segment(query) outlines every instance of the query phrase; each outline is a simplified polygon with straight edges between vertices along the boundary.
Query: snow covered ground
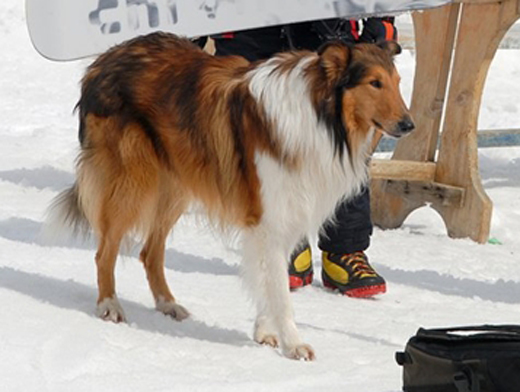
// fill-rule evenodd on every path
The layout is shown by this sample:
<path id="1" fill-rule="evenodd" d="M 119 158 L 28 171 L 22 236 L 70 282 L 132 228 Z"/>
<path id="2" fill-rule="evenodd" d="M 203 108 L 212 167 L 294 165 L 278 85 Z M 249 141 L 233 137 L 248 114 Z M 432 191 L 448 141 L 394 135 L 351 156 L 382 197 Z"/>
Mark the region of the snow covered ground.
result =
<path id="1" fill-rule="evenodd" d="M 45 208 L 58 191 L 73 181 L 73 166 L 77 148 L 76 117 L 71 113 L 78 97 L 78 82 L 88 61 L 55 64 L 42 58 L 32 49 L 24 24 L 22 1 L 4 0 L 0 6 L 0 339 L 0 391 L 213 391 L 343 391 L 394 392 L 401 389 L 401 369 L 394 363 L 394 352 L 401 349 L 417 328 L 463 324 L 520 323 L 520 148 L 481 149 L 479 156 L 484 185 L 495 205 L 491 232 L 503 245 L 479 245 L 469 240 L 453 240 L 446 236 L 441 219 L 428 207 L 413 213 L 401 229 L 375 232 L 369 255 L 377 270 L 388 280 L 388 294 L 373 300 L 350 299 L 324 290 L 319 279 L 310 287 L 293 294 L 296 319 L 304 339 L 316 348 L 317 360 L 311 363 L 290 361 L 280 356 L 277 351 L 252 343 L 251 335 L 254 313 L 240 285 L 237 251 L 195 224 L 193 217 L 188 215 L 177 228 L 167 250 L 167 275 L 177 297 L 192 313 L 194 317 L 179 324 L 155 312 L 142 267 L 133 255 L 124 256 L 117 265 L 118 291 L 130 323 L 119 325 L 100 321 L 93 315 L 96 293 L 93 245 L 72 242 L 58 246 L 46 246 L 39 236 Z M 483 102 L 480 129 L 518 127 L 520 78 L 520 50 L 500 51 L 492 65 Z M 413 56 L 407 51 L 397 61 L 403 77 L 403 92 L 409 97 L 413 70 Z M 321 268 L 319 254 L 315 248 L 315 263 L 318 277 Z"/>

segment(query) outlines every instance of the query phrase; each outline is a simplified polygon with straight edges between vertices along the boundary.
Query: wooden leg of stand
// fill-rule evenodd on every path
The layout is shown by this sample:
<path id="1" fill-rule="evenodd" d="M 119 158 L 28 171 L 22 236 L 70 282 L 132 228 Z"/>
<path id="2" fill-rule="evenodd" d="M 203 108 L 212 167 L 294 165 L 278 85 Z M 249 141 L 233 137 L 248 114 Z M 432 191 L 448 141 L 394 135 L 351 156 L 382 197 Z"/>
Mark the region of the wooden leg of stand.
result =
<path id="1" fill-rule="evenodd" d="M 418 161 L 422 162 L 433 161 L 436 148 L 450 65 L 453 45 L 460 5 L 453 4 L 439 8 L 413 14 L 416 44 L 416 69 L 411 107 L 412 114 L 417 129 L 410 135 L 398 142 L 392 159 Z M 375 224 L 383 228 L 398 228 L 412 211 L 424 205 L 425 201 L 416 198 L 408 199 L 391 192 L 385 179 L 372 180 L 371 197 L 372 218 Z"/>
<path id="2" fill-rule="evenodd" d="M 492 204 L 482 186 L 478 166 L 477 129 L 478 116 L 484 84 L 490 64 L 501 40 L 509 28 L 518 18 L 518 7 L 517 0 L 507 0 L 502 2 L 483 4 L 464 4 L 462 9 L 449 95 L 446 110 L 445 123 L 442 135 L 435 179 L 440 183 L 465 188 L 462 207 L 446 207 L 438 205 L 432 205 L 442 216 L 448 229 L 448 234 L 454 238 L 468 237 L 482 243 L 488 240 L 492 209 Z"/>

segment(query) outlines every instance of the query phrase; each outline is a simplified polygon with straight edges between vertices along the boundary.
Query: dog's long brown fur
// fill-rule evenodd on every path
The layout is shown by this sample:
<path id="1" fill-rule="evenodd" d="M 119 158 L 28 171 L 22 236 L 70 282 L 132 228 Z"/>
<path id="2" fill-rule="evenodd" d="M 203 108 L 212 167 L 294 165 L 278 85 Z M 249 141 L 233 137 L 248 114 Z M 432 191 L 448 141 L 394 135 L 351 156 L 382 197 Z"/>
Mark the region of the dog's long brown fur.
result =
<path id="1" fill-rule="evenodd" d="M 97 59 L 89 68 L 83 80 L 79 107 L 81 152 L 77 166 L 77 181 L 74 187 L 61 194 L 56 202 L 71 225 L 92 227 L 99 241 L 96 257 L 99 290 L 98 305 L 115 298 L 114 266 L 121 241 L 131 229 L 144 233 L 145 243 L 140 255 L 158 308 L 178 319 L 186 317 L 188 312 L 176 303 L 163 275 L 165 238 L 186 207 L 195 201 L 203 205 L 214 222 L 243 229 L 254 228 L 262 219 L 266 206 L 262 203 L 261 184 L 255 160 L 259 153 L 268 156 L 288 171 L 298 171 L 306 158 L 301 150 L 285 148 L 276 129 L 277 125 L 251 93 L 247 74 L 263 64 L 251 64 L 241 57 L 217 58 L 204 53 L 187 40 L 170 34 L 157 33 L 128 42 L 112 49 Z M 357 157 L 374 127 L 392 133 L 408 114 L 398 91 L 398 77 L 390 59 L 399 49 L 391 44 L 377 48 L 366 45 L 352 49 L 340 44 L 330 44 L 316 54 L 308 52 L 281 54 L 276 72 L 282 74 L 292 72 L 303 60 L 308 62 L 306 77 L 310 86 L 311 101 L 319 121 L 324 124 L 334 148 L 333 154 Z M 122 310 L 101 307 L 101 317 L 119 321 L 125 319 Z M 377 79 L 384 87 L 370 86 Z M 359 165 L 366 165 L 361 156 Z"/>
<path id="2" fill-rule="evenodd" d="M 80 133 L 82 152 L 78 165 L 78 182 L 85 191 L 76 195 L 101 242 L 96 258 L 99 271 L 99 302 L 114 295 L 113 265 L 122 237 L 138 224 L 138 229 L 148 235 L 141 255 L 154 297 L 167 302 L 175 300 L 166 283 L 163 271 L 165 238 L 194 195 L 212 213 L 215 221 L 240 226 L 254 225 L 259 220 L 262 210 L 259 198 L 259 180 L 253 167 L 254 151 L 259 149 L 277 155 L 276 147 L 266 131 L 261 129 L 265 120 L 256 108 L 247 93 L 247 86 L 232 85 L 237 76 L 247 71 L 248 63 L 241 57 L 218 59 L 194 48 L 192 42 L 156 34 L 134 44 L 125 45 L 102 56 L 91 66 L 83 81 L 82 97 L 79 104 L 81 122 Z M 209 106 L 201 113 L 201 102 L 216 102 L 214 107 Z M 228 113 L 228 104 L 236 109 L 236 113 Z M 233 127 L 232 122 L 241 124 Z"/>
<path id="3" fill-rule="evenodd" d="M 184 188 L 200 198 L 205 206 L 219 218 L 241 226 L 256 224 L 262 211 L 257 195 L 258 179 L 252 166 L 253 151 L 260 149 L 276 154 L 276 149 L 266 130 L 265 121 L 248 94 L 246 85 L 235 80 L 247 71 L 247 63 L 242 57 L 216 58 L 196 49 L 188 40 L 169 38 L 157 34 L 101 56 L 90 68 L 83 82 L 82 98 L 79 104 L 82 125 L 81 138 L 86 150 L 95 149 L 97 154 L 105 156 L 98 163 L 103 166 L 99 171 L 105 173 L 113 171 L 107 178 L 107 184 L 112 183 L 112 179 L 121 177 L 119 170 L 126 170 L 125 174 L 135 176 L 137 189 L 155 189 L 163 170 L 176 173 L 175 183 L 170 184 L 169 189 Z M 168 175 L 160 180 L 163 186 L 173 179 Z M 82 157 L 83 161 L 91 158 L 86 152 Z M 236 108 L 236 113 L 229 113 L 229 107 Z M 202 104 L 206 102 L 214 102 L 215 106 Z M 242 150 L 242 146 L 248 146 L 248 150 Z M 150 178 L 150 173 L 154 173 L 155 178 Z M 146 198 L 143 194 L 137 198 Z M 240 139 L 240 146 L 235 142 Z"/>

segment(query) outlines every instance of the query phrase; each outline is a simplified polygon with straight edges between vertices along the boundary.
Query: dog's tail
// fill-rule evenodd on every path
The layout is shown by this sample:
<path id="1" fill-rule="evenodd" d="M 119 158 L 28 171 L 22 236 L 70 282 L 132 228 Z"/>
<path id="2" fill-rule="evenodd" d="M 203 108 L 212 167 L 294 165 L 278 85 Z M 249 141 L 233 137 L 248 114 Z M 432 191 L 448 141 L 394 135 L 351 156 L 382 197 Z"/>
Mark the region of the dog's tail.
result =
<path id="1" fill-rule="evenodd" d="M 45 237 L 50 240 L 54 240 L 49 236 L 55 237 L 55 235 L 66 230 L 69 236 L 87 238 L 90 233 L 90 225 L 80 202 L 78 185 L 76 182 L 73 186 L 63 191 L 55 197 L 47 211 L 45 227 Z"/>

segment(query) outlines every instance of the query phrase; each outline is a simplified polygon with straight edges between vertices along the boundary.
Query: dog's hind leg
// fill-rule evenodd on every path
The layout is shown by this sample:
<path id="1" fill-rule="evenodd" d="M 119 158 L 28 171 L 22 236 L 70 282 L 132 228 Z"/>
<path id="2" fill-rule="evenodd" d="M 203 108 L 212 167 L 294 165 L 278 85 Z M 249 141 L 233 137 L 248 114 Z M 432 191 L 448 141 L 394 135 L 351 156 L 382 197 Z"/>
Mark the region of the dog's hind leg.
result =
<path id="1" fill-rule="evenodd" d="M 293 359 L 313 360 L 315 356 L 313 349 L 309 345 L 302 343 L 294 319 L 290 295 L 288 280 L 286 255 L 283 246 L 270 229 L 259 227 L 246 231 L 244 235 L 244 244 L 243 276 L 246 284 L 250 289 L 257 306 L 258 313 L 255 325 L 254 337 L 257 342 L 275 346 L 280 343 L 284 355 Z"/>
<path id="2" fill-rule="evenodd" d="M 84 159 L 81 163 L 79 172 L 80 172 L 78 185 L 79 199 L 98 240 L 98 248 L 95 258 L 97 269 L 98 290 L 97 311 L 98 317 L 115 322 L 125 321 L 125 315 L 116 296 L 115 287 L 115 277 L 114 272 L 119 249 L 124 236 L 131 226 L 132 222 L 129 218 L 132 214 L 126 212 L 124 206 L 129 204 L 121 202 L 130 198 L 124 198 L 126 192 L 117 181 L 113 181 L 110 187 L 104 176 L 99 174 L 90 160 Z M 124 181 L 122 175 L 118 182 Z"/>
<path id="3" fill-rule="evenodd" d="M 118 323 L 126 321 L 124 313 L 115 293 L 115 280 L 114 271 L 120 244 L 122 239 L 122 233 L 117 233 L 109 232 L 101 235 L 98 251 L 95 258 L 97 267 L 98 283 L 99 296 L 98 297 L 96 314 L 100 318 Z"/>
<path id="4" fill-rule="evenodd" d="M 181 215 L 184 210 L 184 204 L 175 197 L 176 203 L 172 205 L 166 201 L 170 197 L 165 197 L 163 201 L 158 204 L 156 217 L 151 226 L 147 239 L 140 255 L 140 260 L 142 261 L 145 268 L 149 285 L 155 300 L 157 310 L 179 321 L 183 320 L 189 316 L 189 312 L 182 306 L 177 303 L 168 286 L 164 273 L 165 243 L 168 235 L 171 229 Z"/>
<path id="5" fill-rule="evenodd" d="M 143 197 L 136 192 L 131 191 L 132 187 L 127 185 L 132 184 L 129 176 L 122 176 L 119 180 L 114 182 L 113 186 L 105 188 L 105 194 L 100 198 L 101 202 L 96 227 L 99 243 L 96 259 L 99 295 L 97 305 L 97 314 L 100 318 L 116 322 L 125 321 L 125 316 L 122 308 L 116 296 L 115 287 L 115 265 L 122 240 L 128 231 L 136 226 L 140 211 L 140 205 L 144 203 Z"/>
<path id="6" fill-rule="evenodd" d="M 78 197 L 81 202 L 83 210 L 99 241 L 98 251 L 96 255 L 99 293 L 97 311 L 99 317 L 117 322 L 126 320 L 115 293 L 115 280 L 114 271 L 119 248 L 123 238 L 130 230 L 145 231 L 150 225 L 150 221 L 155 218 L 153 211 L 158 199 L 159 181 L 161 162 L 157 157 L 152 144 L 141 126 L 136 122 L 123 123 L 117 116 L 105 118 L 90 114 L 85 117 L 85 138 L 78 166 Z"/>

